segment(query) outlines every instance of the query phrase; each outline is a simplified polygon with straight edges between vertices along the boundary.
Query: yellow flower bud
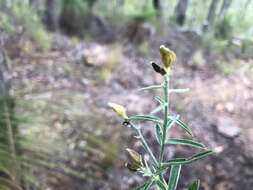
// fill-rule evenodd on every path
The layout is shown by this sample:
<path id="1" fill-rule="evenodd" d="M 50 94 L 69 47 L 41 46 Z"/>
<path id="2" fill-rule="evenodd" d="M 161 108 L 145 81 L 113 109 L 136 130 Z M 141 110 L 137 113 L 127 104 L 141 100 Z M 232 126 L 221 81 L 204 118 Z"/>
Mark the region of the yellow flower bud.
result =
<path id="1" fill-rule="evenodd" d="M 128 149 L 128 148 L 126 149 L 129 155 L 129 161 L 126 165 L 127 168 L 132 171 L 136 171 L 142 167 L 143 167 L 142 158 L 142 157 L 139 153 L 132 149 Z"/>
<path id="2" fill-rule="evenodd" d="M 164 65 L 165 70 L 168 71 L 170 68 L 172 64 L 176 62 L 176 54 L 171 50 L 163 45 L 160 46 L 160 51 L 161 59 Z"/>
<path id="3" fill-rule="evenodd" d="M 128 119 L 128 116 L 127 116 L 125 107 L 124 107 L 121 105 L 114 103 L 109 102 L 108 105 L 108 106 L 112 108 L 115 113 L 116 113 L 121 117 L 125 119 Z"/>

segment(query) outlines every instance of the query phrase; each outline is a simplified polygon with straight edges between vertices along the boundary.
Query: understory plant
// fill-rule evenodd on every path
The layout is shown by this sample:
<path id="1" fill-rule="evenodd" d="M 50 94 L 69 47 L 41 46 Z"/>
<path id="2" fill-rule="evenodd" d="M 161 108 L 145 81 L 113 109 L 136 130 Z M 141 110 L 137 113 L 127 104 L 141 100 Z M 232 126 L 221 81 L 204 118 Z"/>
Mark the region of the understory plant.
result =
<path id="1" fill-rule="evenodd" d="M 155 187 L 160 190 L 176 190 L 179 179 L 182 166 L 193 162 L 203 158 L 213 153 L 213 151 L 205 147 L 202 143 L 196 142 L 193 138 L 193 134 L 191 128 L 180 119 L 179 115 L 173 115 L 169 113 L 169 98 L 171 93 L 181 93 L 189 90 L 187 89 L 171 89 L 169 80 L 170 78 L 172 65 L 176 62 L 176 54 L 168 48 L 163 45 L 160 48 L 161 61 L 163 66 L 153 63 L 152 64 L 154 71 L 163 76 L 163 80 L 162 84 L 145 87 L 140 90 L 146 90 L 163 89 L 163 97 L 156 96 L 155 99 L 159 104 L 149 115 L 140 115 L 128 116 L 127 113 L 126 108 L 116 103 L 107 103 L 118 115 L 124 119 L 123 125 L 132 129 L 136 138 L 139 140 L 150 159 L 142 158 L 144 157 L 133 149 L 127 149 L 129 160 L 126 166 L 132 171 L 137 172 L 144 176 L 147 181 L 134 190 L 146 190 Z M 165 155 L 165 149 L 168 145 L 183 145 L 199 149 L 199 153 L 195 154 L 188 158 L 177 158 L 166 160 Z M 154 125 L 156 139 L 159 146 L 159 152 L 157 156 L 154 152 L 148 144 L 146 137 L 143 136 L 142 127 L 138 124 L 141 122 L 150 122 Z M 174 126 L 179 127 L 187 133 L 189 137 L 184 139 L 176 138 L 171 138 L 169 135 L 169 131 Z M 198 190 L 200 185 L 199 179 L 191 184 L 187 190 Z M 163 118 L 156 116 L 158 112 L 162 112 Z"/>

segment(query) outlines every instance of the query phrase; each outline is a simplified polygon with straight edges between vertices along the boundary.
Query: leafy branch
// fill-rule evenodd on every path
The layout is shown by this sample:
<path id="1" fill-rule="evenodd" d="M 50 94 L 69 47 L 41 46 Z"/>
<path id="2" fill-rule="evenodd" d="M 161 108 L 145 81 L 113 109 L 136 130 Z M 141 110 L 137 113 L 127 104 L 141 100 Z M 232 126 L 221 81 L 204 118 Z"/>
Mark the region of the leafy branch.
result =
<path id="1" fill-rule="evenodd" d="M 162 84 L 158 85 L 154 85 L 142 88 L 139 90 L 152 90 L 163 89 L 163 98 L 156 96 L 155 99 L 159 104 L 151 113 L 151 115 L 136 115 L 128 117 L 126 110 L 123 106 L 113 103 L 108 104 L 116 113 L 124 119 L 123 124 L 131 128 L 134 132 L 136 137 L 141 143 L 144 149 L 149 155 L 152 160 L 151 164 L 137 152 L 131 149 L 127 149 L 129 156 L 129 162 L 125 165 L 132 171 L 136 171 L 149 178 L 144 184 L 134 189 L 137 190 L 146 190 L 155 185 L 159 190 L 176 190 L 182 168 L 185 165 L 201 159 L 213 154 L 213 151 L 208 149 L 201 143 L 197 142 L 192 139 L 193 135 L 192 131 L 189 126 L 179 119 L 179 115 L 174 116 L 169 114 L 169 106 L 170 101 L 169 97 L 171 93 L 183 93 L 188 91 L 190 89 L 170 89 L 170 82 L 171 66 L 176 60 L 176 56 L 174 52 L 162 45 L 160 48 L 160 52 L 163 68 L 155 63 L 151 63 L 154 71 L 162 75 L 164 80 Z M 167 145 L 181 145 L 196 148 L 202 150 L 198 153 L 193 155 L 189 158 L 176 158 L 169 160 L 165 160 L 164 155 L 165 149 Z M 143 121 L 154 123 L 156 137 L 159 147 L 160 152 L 159 155 L 155 155 L 143 135 L 140 127 L 135 125 L 135 122 Z M 168 138 L 167 133 L 174 125 L 184 130 L 190 137 L 189 139 Z M 192 183 L 188 189 L 189 190 L 199 190 L 199 180 Z M 152 114 L 163 111 L 163 119 Z M 169 171 L 169 180 L 166 181 L 164 175 Z"/>

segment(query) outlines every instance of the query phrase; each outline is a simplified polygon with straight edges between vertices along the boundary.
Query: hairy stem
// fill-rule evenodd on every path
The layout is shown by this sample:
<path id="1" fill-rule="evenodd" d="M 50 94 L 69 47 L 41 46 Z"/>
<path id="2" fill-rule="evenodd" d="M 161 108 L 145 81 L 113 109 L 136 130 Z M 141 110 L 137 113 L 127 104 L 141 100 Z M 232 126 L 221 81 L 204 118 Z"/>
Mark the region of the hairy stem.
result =
<path id="1" fill-rule="evenodd" d="M 168 121 L 168 117 L 169 101 L 168 91 L 169 87 L 169 76 L 167 75 L 165 75 L 164 90 L 164 97 L 165 105 L 164 118 L 162 132 L 162 136 L 161 149 L 159 159 L 159 166 L 161 166 L 161 164 L 163 161 L 164 152 L 166 137 L 166 132 Z"/>
<path id="2" fill-rule="evenodd" d="M 135 131 L 139 138 L 144 148 L 148 153 L 155 164 L 157 166 L 158 166 L 158 162 L 149 146 L 146 141 L 142 134 L 141 129 L 138 127 L 137 127 L 131 123 L 129 123 L 132 129 Z"/>

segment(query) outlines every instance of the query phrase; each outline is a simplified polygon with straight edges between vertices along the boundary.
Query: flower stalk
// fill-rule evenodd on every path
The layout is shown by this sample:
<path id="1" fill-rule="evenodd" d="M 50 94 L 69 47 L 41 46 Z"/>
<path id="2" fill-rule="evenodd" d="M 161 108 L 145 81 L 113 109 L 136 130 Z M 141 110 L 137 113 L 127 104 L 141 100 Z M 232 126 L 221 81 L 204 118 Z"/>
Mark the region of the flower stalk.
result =
<path id="1" fill-rule="evenodd" d="M 164 109 L 164 118 L 163 125 L 162 134 L 161 149 L 159 159 L 159 166 L 160 168 L 162 161 L 163 163 L 164 151 L 167 131 L 168 120 L 169 104 L 169 92 L 168 94 L 169 88 L 169 74 L 167 74 L 163 77 L 165 78 L 163 90 L 164 90 L 164 100 L 165 104 Z"/>
<path id="2" fill-rule="evenodd" d="M 126 149 L 132 158 L 126 165 L 131 171 L 138 172 L 150 179 L 134 190 L 147 190 L 154 186 L 155 186 L 160 190 L 176 190 L 182 168 L 185 164 L 189 164 L 212 154 L 213 152 L 209 150 L 202 144 L 191 139 L 169 139 L 167 133 L 173 125 L 182 129 L 192 138 L 192 131 L 183 121 L 179 119 L 179 115 L 173 116 L 169 114 L 169 110 L 170 100 L 169 96 L 171 92 L 178 93 L 187 92 L 188 89 L 170 89 L 170 78 L 171 68 L 176 60 L 176 54 L 171 50 L 163 45 L 160 48 L 160 54 L 163 67 L 153 62 L 151 63 L 155 72 L 163 76 L 164 80 L 162 85 L 154 85 L 143 88 L 140 90 L 155 90 L 163 88 L 163 98 L 155 97 L 160 105 L 148 115 L 137 115 L 128 117 L 126 108 L 118 104 L 112 103 L 108 104 L 118 116 L 124 119 L 123 125 L 130 127 L 133 131 L 136 137 L 141 143 L 145 151 L 150 157 L 152 162 L 143 158 L 139 153 L 131 149 Z M 191 146 L 203 150 L 199 153 L 195 154 L 189 158 L 177 158 L 169 160 L 165 160 L 165 149 L 168 144 L 175 145 Z M 147 140 L 143 134 L 140 126 L 135 125 L 135 122 L 141 122 L 139 121 L 151 122 L 153 123 L 159 148 L 159 155 L 155 155 L 154 152 L 147 142 Z M 163 119 L 153 115 L 151 115 L 161 111 L 163 114 Z M 199 181 L 192 183 L 197 184 L 195 189 L 190 186 L 191 190 L 199 190 Z M 169 181 L 165 181 L 168 170 L 169 172 Z"/>
<path id="3" fill-rule="evenodd" d="M 141 142 L 144 148 L 147 152 L 153 161 L 156 166 L 158 166 L 158 162 L 152 151 L 149 146 L 142 134 L 141 129 L 140 127 L 136 127 L 135 125 L 130 122 L 129 121 L 129 125 L 135 132 L 137 137 Z"/>

